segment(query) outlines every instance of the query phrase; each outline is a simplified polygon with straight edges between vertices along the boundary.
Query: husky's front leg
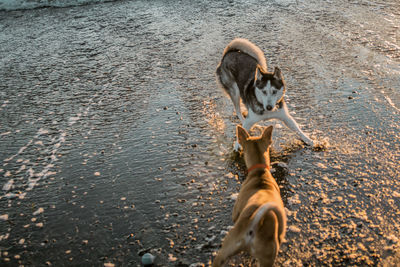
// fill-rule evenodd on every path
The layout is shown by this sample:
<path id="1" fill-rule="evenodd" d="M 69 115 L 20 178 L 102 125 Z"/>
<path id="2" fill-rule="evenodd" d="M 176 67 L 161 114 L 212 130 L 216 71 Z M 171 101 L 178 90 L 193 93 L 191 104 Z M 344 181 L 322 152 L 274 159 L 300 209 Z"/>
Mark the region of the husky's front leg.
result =
<path id="1" fill-rule="evenodd" d="M 249 132 L 253 125 L 263 119 L 262 118 L 262 117 L 253 112 L 251 108 L 248 109 L 248 114 L 244 121 L 242 125 L 244 129 L 248 132 Z M 241 148 L 241 147 L 239 143 L 237 137 L 236 140 L 234 147 L 234 149 L 237 153 Z"/>
<path id="2" fill-rule="evenodd" d="M 310 146 L 312 146 L 314 145 L 314 141 L 307 136 L 300 128 L 297 123 L 294 119 L 289 113 L 289 112 L 285 105 L 282 111 L 282 112 L 279 117 L 279 119 L 281 119 L 287 127 L 299 134 L 303 142 Z"/>
<path id="3" fill-rule="evenodd" d="M 231 93 L 230 94 L 231 99 L 234 105 L 235 111 L 241 123 L 243 124 L 245 119 L 244 118 L 241 112 L 240 101 L 240 92 L 238 87 L 236 83 L 234 83 L 232 87 L 234 87 L 231 89 L 233 89 Z"/>

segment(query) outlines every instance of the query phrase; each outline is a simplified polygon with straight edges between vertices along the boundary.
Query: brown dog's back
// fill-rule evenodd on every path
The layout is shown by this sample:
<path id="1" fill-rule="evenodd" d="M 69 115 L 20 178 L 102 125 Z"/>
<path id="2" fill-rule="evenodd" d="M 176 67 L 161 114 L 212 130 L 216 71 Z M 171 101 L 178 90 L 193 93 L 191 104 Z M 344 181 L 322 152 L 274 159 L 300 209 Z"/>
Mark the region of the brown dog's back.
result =
<path id="1" fill-rule="evenodd" d="M 274 262 L 279 250 L 280 245 L 284 238 L 286 226 L 286 217 L 284 208 L 280 193 L 279 187 L 269 171 L 270 162 L 269 155 L 269 150 L 272 140 L 272 126 L 265 129 L 261 137 L 250 137 L 246 130 L 238 125 L 237 130 L 238 139 L 243 148 L 243 153 L 248 171 L 248 175 L 241 188 L 235 204 L 232 216 L 235 224 L 224 239 L 222 246 L 213 262 L 213 267 L 219 267 L 223 265 L 229 257 L 238 253 L 244 250 L 250 253 L 253 257 L 257 258 L 262 267 L 273 266 Z"/>

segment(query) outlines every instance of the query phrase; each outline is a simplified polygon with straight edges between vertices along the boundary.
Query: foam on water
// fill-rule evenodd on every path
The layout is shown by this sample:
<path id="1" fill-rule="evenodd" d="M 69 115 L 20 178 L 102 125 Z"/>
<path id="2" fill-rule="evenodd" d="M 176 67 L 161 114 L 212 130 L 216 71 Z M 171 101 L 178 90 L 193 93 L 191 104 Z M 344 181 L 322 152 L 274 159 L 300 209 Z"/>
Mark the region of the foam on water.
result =
<path id="1" fill-rule="evenodd" d="M 400 112 L 400 108 L 396 107 L 396 105 L 395 105 L 390 97 L 386 95 L 384 95 L 384 96 L 387 101 L 393 108 L 399 112 Z"/>
<path id="2" fill-rule="evenodd" d="M 21 172 L 25 171 L 28 177 L 28 185 L 25 189 L 25 191 L 31 191 L 37 184 L 40 180 L 45 179 L 50 176 L 56 174 L 56 172 L 52 171 L 55 167 L 54 163 L 58 160 L 56 156 L 61 146 L 65 141 L 66 133 L 67 132 L 61 131 L 54 137 L 49 136 L 49 131 L 40 127 L 33 139 L 29 140 L 27 144 L 21 147 L 17 153 L 8 158 L 3 161 L 7 163 L 13 160 L 14 158 L 24 156 L 24 152 L 29 150 L 30 146 L 33 144 L 37 144 L 43 146 L 43 141 L 40 140 L 33 142 L 39 138 L 43 138 L 50 139 L 50 147 L 44 149 L 43 152 L 47 154 L 50 160 L 46 163 L 42 169 L 37 170 L 38 167 L 35 165 L 28 168 L 25 164 L 21 165 L 19 169 L 16 172 L 8 171 L 4 174 L 4 177 L 10 177 L 10 179 L 3 185 L 2 190 L 5 192 L 4 197 L 9 198 L 13 198 L 18 197 L 19 199 L 23 199 L 26 193 L 21 190 L 17 193 L 10 192 L 15 185 L 15 181 L 12 177 Z M 29 163 L 29 160 L 18 159 L 16 162 L 23 162 L 27 164 Z M 22 185 L 16 185 L 20 187 Z"/>
<path id="3" fill-rule="evenodd" d="M 108 2 L 112 2 L 114 0 L 0 0 L 0 10 L 4 10 L 8 11 L 12 10 L 31 9 L 45 7 L 66 7 L 98 3 Z"/>
<path id="4" fill-rule="evenodd" d="M 69 126 L 70 126 L 74 124 L 79 120 L 80 120 L 82 114 L 80 113 L 78 113 L 77 116 L 73 116 L 69 118 Z"/>

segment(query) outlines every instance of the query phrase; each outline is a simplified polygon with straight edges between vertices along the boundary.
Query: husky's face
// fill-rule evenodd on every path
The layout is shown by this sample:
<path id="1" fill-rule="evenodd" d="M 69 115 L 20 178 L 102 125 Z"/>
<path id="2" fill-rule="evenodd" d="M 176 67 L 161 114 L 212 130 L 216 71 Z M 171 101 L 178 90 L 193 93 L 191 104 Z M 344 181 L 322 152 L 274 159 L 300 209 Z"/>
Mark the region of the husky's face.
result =
<path id="1" fill-rule="evenodd" d="M 255 94 L 258 101 L 260 103 L 263 105 L 264 110 L 272 111 L 276 107 L 277 103 L 281 100 L 284 94 L 285 88 L 283 77 L 279 68 L 275 67 L 274 73 L 261 73 L 258 67 L 256 71 L 255 88 Z"/>

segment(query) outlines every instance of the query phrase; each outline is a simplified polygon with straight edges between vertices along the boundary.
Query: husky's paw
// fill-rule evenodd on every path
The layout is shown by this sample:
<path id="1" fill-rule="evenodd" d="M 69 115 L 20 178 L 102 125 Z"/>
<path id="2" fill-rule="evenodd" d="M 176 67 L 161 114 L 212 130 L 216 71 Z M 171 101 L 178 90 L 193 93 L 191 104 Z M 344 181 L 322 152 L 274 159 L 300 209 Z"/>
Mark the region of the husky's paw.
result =
<path id="1" fill-rule="evenodd" d="M 329 140 L 330 139 L 326 137 L 321 140 L 314 141 L 314 144 L 312 148 L 315 151 L 324 151 L 328 149 L 329 149 L 330 145 Z"/>
<path id="2" fill-rule="evenodd" d="M 309 146 L 314 147 L 315 143 L 312 139 L 308 138 L 305 138 L 301 140 L 305 143 L 305 144 Z"/>
<path id="3" fill-rule="evenodd" d="M 237 152 L 239 152 L 240 151 L 242 147 L 241 146 L 238 142 L 239 141 L 235 141 L 234 147 L 234 151 Z"/>
<path id="4" fill-rule="evenodd" d="M 306 144 L 309 146 L 314 147 L 315 143 L 314 141 L 310 139 L 310 140 L 305 141 L 305 145 Z"/>

